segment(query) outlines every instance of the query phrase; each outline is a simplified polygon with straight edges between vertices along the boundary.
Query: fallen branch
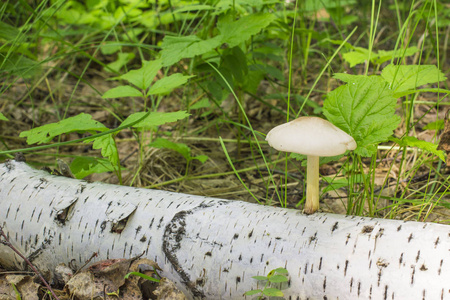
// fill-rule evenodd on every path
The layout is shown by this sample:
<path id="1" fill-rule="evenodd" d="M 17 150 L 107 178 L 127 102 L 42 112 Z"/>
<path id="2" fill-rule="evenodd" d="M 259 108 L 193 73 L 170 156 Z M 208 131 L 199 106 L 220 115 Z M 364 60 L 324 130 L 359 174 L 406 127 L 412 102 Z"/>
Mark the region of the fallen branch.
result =
<path id="1" fill-rule="evenodd" d="M 252 276 L 265 275 L 272 269 L 283 267 L 289 271 L 289 282 L 282 287 L 286 298 L 309 299 L 448 299 L 450 295 L 450 226 L 436 224 L 374 219 L 326 214 L 302 215 L 299 211 L 269 207 L 237 201 L 221 200 L 197 196 L 87 182 L 52 175 L 31 168 L 24 163 L 8 162 L 0 166 L 0 223 L 12 244 L 28 257 L 31 262 L 42 271 L 53 271 L 57 264 L 75 262 L 81 267 L 94 252 L 98 253 L 96 260 L 133 257 L 145 252 L 144 257 L 155 261 L 163 270 L 162 275 L 175 282 L 180 289 L 191 298 L 216 299 L 241 299 L 244 292 L 259 288 Z M 0 244 L 0 265 L 12 269 L 24 269 L 23 261 L 8 247 Z"/>

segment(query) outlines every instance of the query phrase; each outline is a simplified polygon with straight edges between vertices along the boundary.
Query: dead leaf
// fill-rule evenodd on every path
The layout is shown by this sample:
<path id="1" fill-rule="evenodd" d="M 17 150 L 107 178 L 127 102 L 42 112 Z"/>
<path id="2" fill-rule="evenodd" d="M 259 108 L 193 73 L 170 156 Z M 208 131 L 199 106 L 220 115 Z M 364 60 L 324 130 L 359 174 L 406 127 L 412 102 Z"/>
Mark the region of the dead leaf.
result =
<path id="1" fill-rule="evenodd" d="M 6 278 L 7 282 L 15 285 L 20 294 L 22 299 L 33 300 L 37 300 L 39 299 L 38 295 L 39 285 L 33 281 L 33 277 L 28 275 L 7 275 Z"/>

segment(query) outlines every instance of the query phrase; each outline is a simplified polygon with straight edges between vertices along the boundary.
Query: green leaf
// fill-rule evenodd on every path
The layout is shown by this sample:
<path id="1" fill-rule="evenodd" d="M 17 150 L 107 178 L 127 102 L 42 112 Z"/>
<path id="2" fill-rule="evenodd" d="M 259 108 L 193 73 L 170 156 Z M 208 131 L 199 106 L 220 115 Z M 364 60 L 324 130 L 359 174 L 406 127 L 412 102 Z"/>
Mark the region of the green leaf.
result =
<path id="1" fill-rule="evenodd" d="M 115 171 L 113 166 L 109 160 L 91 157 L 84 156 L 82 157 L 76 157 L 72 162 L 70 166 L 71 171 L 76 179 L 81 179 L 91 174 L 98 173 L 111 172 Z"/>
<path id="2" fill-rule="evenodd" d="M 189 107 L 191 108 L 189 109 L 194 110 L 204 108 L 210 107 L 210 103 L 208 98 L 203 98 Z"/>
<path id="3" fill-rule="evenodd" d="M 119 53 L 117 57 L 117 60 L 106 65 L 107 67 L 103 68 L 107 71 L 110 72 L 112 71 L 115 72 L 119 72 L 122 67 L 124 66 L 133 59 L 134 59 L 135 55 L 134 53 Z"/>
<path id="4" fill-rule="evenodd" d="M 175 151 L 182 155 L 187 161 L 193 160 L 194 159 L 198 160 L 202 163 L 203 163 L 209 158 L 205 155 L 201 155 L 193 157 L 191 155 L 191 148 L 185 144 L 183 143 L 176 143 L 163 138 L 159 138 L 157 139 L 148 145 L 151 147 L 160 148 L 170 149 Z"/>
<path id="5" fill-rule="evenodd" d="M 367 60 L 368 60 L 369 53 L 368 49 L 363 48 L 359 47 L 355 47 L 354 50 L 343 54 L 343 57 L 345 61 L 347 61 L 350 65 L 350 67 L 354 67 L 355 65 L 363 63 Z"/>
<path id="6" fill-rule="evenodd" d="M 161 112 L 154 112 L 150 113 L 148 117 L 136 124 L 131 127 L 137 128 L 145 128 L 157 126 L 162 125 L 166 123 L 173 122 L 183 119 L 189 116 L 188 112 L 182 111 L 178 111 L 176 112 L 171 112 L 167 113 Z M 122 123 L 120 126 L 125 126 L 140 119 L 147 113 L 145 112 L 139 112 L 131 115 L 126 119 Z"/>
<path id="7" fill-rule="evenodd" d="M 47 124 L 30 130 L 21 132 L 19 137 L 27 137 L 27 144 L 32 144 L 36 143 L 40 144 L 49 142 L 55 137 L 62 134 L 73 132 L 93 132 L 97 131 L 102 132 L 109 129 L 99 122 L 92 119 L 92 115 L 81 113 L 79 115 L 65 119 L 61 121 L 54 123 Z"/>
<path id="8" fill-rule="evenodd" d="M 283 292 L 276 288 L 265 288 L 262 292 L 263 294 L 267 296 L 278 297 L 282 297 L 284 296 Z"/>
<path id="9" fill-rule="evenodd" d="M 187 144 L 181 143 L 177 143 L 161 138 L 157 138 L 156 140 L 149 144 L 150 147 L 171 149 L 175 151 L 182 155 L 188 161 L 191 157 L 191 148 L 186 145 Z"/>
<path id="10" fill-rule="evenodd" d="M 173 89 L 186 83 L 189 78 L 194 77 L 192 76 L 184 76 L 179 73 L 177 73 L 170 76 L 161 79 L 157 81 L 152 85 L 147 94 L 147 96 L 151 95 L 160 94 L 166 93 L 172 91 Z"/>
<path id="11" fill-rule="evenodd" d="M 248 291 L 243 294 L 246 296 L 250 296 L 262 293 L 262 290 L 258 289 L 254 290 Z"/>
<path id="12" fill-rule="evenodd" d="M 372 60 L 375 64 L 381 64 L 393 58 L 397 58 L 409 56 L 413 55 L 419 51 L 418 47 L 413 46 L 406 49 L 400 49 L 387 51 L 383 50 L 379 50 L 377 54 Z"/>
<path id="13" fill-rule="evenodd" d="M 252 278 L 257 280 L 260 281 L 268 280 L 268 277 L 266 276 L 252 276 Z"/>
<path id="14" fill-rule="evenodd" d="M 440 130 L 444 129 L 445 125 L 445 121 L 443 120 L 436 120 L 438 121 L 428 123 L 427 125 L 422 128 L 425 130 Z"/>
<path id="15" fill-rule="evenodd" d="M 401 138 L 401 140 L 393 137 L 390 139 L 398 144 L 403 147 L 406 146 L 412 147 L 416 147 L 420 149 L 431 153 L 439 157 L 442 161 L 446 162 L 446 157 L 445 152 L 441 150 L 437 150 L 438 145 L 436 144 L 417 139 L 416 137 L 408 136 Z"/>
<path id="16" fill-rule="evenodd" d="M 348 83 L 335 89 L 329 93 L 324 103 L 324 113 L 329 121 L 346 132 L 354 138 L 358 146 L 355 152 L 360 155 L 365 156 L 369 156 L 373 154 L 376 149 L 375 145 L 388 139 L 392 134 L 394 129 L 398 126 L 400 119 L 395 113 L 396 99 L 389 88 L 388 83 L 378 76 L 351 76 L 344 74 L 336 74 L 335 77 L 339 79 L 344 78 Z"/>
<path id="17" fill-rule="evenodd" d="M 209 39 L 204 40 L 194 35 L 182 37 L 166 36 L 161 45 L 161 57 L 163 62 L 163 66 L 169 66 L 179 61 L 184 58 L 190 58 L 207 53 L 225 43 L 231 48 L 247 40 L 253 35 L 257 33 L 262 29 L 269 25 L 275 18 L 274 14 L 264 13 L 256 13 L 244 17 L 234 22 L 231 14 L 220 19 L 217 26 L 221 34 Z"/>
<path id="18" fill-rule="evenodd" d="M 121 50 L 122 49 L 122 45 L 120 43 L 116 42 L 105 42 L 101 47 L 100 49 L 102 54 L 106 55 L 110 55 L 115 53 Z"/>
<path id="19" fill-rule="evenodd" d="M 6 121 L 10 121 L 3 115 L 0 111 L 0 120 Z"/>
<path id="20" fill-rule="evenodd" d="M 288 274 L 288 273 L 287 269 L 283 268 L 279 267 L 281 268 L 277 268 L 273 270 L 275 272 L 281 274 Z"/>
<path id="21" fill-rule="evenodd" d="M 194 35 L 189 36 L 181 37 L 165 36 L 161 45 L 161 58 L 164 66 L 170 66 L 184 58 L 191 58 L 198 55 L 201 55 L 210 51 L 215 48 L 219 47 L 222 43 L 222 36 L 217 36 L 213 38 L 207 40 L 203 40 L 198 37 Z"/>
<path id="22" fill-rule="evenodd" d="M 447 79 L 444 75 L 436 66 L 432 65 L 393 65 L 391 64 L 384 68 L 381 75 L 390 85 L 395 93 L 397 94 L 410 89 L 414 89 L 420 86 L 431 83 L 436 83 Z"/>
<path id="23" fill-rule="evenodd" d="M 162 68 L 162 60 L 154 60 L 152 61 L 144 61 L 141 68 L 136 70 L 132 70 L 125 74 L 119 77 L 120 78 L 126 80 L 137 87 L 145 91 L 151 84 L 158 71 Z"/>
<path id="24" fill-rule="evenodd" d="M 284 282 L 288 281 L 288 278 L 286 276 L 282 275 L 274 275 L 269 278 L 270 283 L 271 282 L 276 283 Z"/>
<path id="25" fill-rule="evenodd" d="M 381 50 L 377 52 L 373 52 L 370 58 L 372 63 L 377 64 L 381 64 L 393 58 L 397 58 L 406 56 L 410 56 L 414 54 L 419 51 L 417 47 L 413 46 L 415 47 L 410 47 L 406 49 L 391 50 L 389 51 Z M 364 63 L 369 57 L 369 50 L 365 48 L 359 47 L 353 47 L 352 45 L 353 51 L 348 52 L 343 54 L 343 58 L 350 64 L 350 67 L 353 67 L 358 64 Z"/>
<path id="26" fill-rule="evenodd" d="M 238 45 L 243 42 L 247 41 L 251 36 L 256 34 L 269 25 L 276 18 L 274 14 L 268 13 L 256 13 L 241 17 L 238 21 L 233 21 L 233 14 L 229 14 L 219 20 L 217 26 L 222 36 L 222 43 L 227 43 L 230 48 Z"/>
<path id="27" fill-rule="evenodd" d="M 105 94 L 101 97 L 105 99 L 110 98 L 133 97 L 142 97 L 144 96 L 140 91 L 133 87 L 126 85 L 124 86 L 119 86 L 111 89 L 106 92 L 105 93 Z"/>
<path id="28" fill-rule="evenodd" d="M 107 134 L 102 136 L 91 139 L 87 139 L 84 143 L 88 143 L 93 141 L 93 149 L 101 149 L 101 153 L 103 157 L 108 158 L 108 159 L 114 167 L 119 165 L 119 159 L 117 147 L 115 141 L 113 137 L 113 134 Z"/>
<path id="29" fill-rule="evenodd" d="M 13 41 L 18 36 L 20 32 L 17 28 L 5 23 L 0 21 L 0 38 L 4 39 L 7 41 Z"/>
<path id="30" fill-rule="evenodd" d="M 322 177 L 323 180 L 326 181 L 329 185 L 324 188 L 321 192 L 324 193 L 331 191 L 337 190 L 344 187 L 348 187 L 350 185 L 349 182 L 356 183 L 362 183 L 364 182 L 363 177 L 359 174 L 352 176 L 352 178 L 351 179 L 347 178 L 341 178 L 337 179 L 334 177 Z"/>
<path id="31" fill-rule="evenodd" d="M 160 282 L 162 280 L 155 278 L 152 277 L 139 272 L 131 272 L 127 274 L 126 274 L 124 278 L 126 279 L 131 275 L 137 276 L 150 281 L 156 282 Z"/>
<path id="32" fill-rule="evenodd" d="M 249 70 L 248 69 L 246 57 L 244 53 L 241 48 L 236 46 L 231 49 L 227 54 L 222 56 L 222 60 L 221 67 L 225 67 L 225 68 L 229 69 L 236 81 L 242 85 L 245 81 Z"/>
<path id="33" fill-rule="evenodd" d="M 2 73 L 10 73 L 8 74 L 26 78 L 30 78 L 28 77 L 36 76 L 40 73 L 41 69 L 40 63 L 37 62 L 28 58 L 23 55 L 13 53 L 8 56 L 0 56 L 0 64 Z"/>
<path id="34" fill-rule="evenodd" d="M 191 157 L 191 160 L 195 160 L 193 159 L 200 161 L 202 163 L 207 162 L 205 161 L 209 159 L 209 157 L 205 155 L 199 155 L 197 156 Z"/>

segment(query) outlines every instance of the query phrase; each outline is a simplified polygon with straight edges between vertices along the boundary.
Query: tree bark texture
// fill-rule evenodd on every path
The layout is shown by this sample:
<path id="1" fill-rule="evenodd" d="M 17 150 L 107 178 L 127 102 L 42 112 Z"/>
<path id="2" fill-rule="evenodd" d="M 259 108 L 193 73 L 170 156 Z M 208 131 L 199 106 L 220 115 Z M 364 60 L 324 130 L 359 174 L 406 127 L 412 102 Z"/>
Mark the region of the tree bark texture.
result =
<path id="1" fill-rule="evenodd" d="M 42 271 L 52 271 L 60 263 L 82 266 L 97 251 L 97 259 L 128 258 L 142 254 L 146 257 L 157 262 L 163 271 L 161 275 L 170 278 L 189 298 L 206 299 L 244 299 L 243 293 L 249 290 L 264 287 L 251 276 L 266 275 L 272 269 L 283 267 L 289 271 L 289 281 L 282 288 L 286 299 L 450 299 L 450 226 L 428 223 L 408 222 L 317 213 L 307 216 L 296 210 L 276 208 L 237 201 L 224 200 L 167 192 L 88 182 L 52 175 L 32 168 L 23 163 L 11 161 L 0 165 L 0 223 L 14 245 L 19 249 Z M 25 269 L 23 261 L 4 245 L 0 245 L 0 265 L 12 269 Z"/>

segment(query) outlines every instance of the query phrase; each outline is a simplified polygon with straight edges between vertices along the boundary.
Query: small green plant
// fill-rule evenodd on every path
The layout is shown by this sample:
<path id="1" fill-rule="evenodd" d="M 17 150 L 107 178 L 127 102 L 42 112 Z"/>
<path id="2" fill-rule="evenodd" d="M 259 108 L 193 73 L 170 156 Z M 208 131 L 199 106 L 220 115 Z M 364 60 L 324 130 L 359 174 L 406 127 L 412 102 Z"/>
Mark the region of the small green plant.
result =
<path id="1" fill-rule="evenodd" d="M 27 144 L 34 144 L 49 143 L 54 137 L 73 132 L 82 133 L 90 133 L 91 136 L 77 140 L 76 142 L 93 143 L 93 149 L 101 149 L 101 154 L 106 159 L 97 159 L 90 157 L 77 157 L 70 166 L 72 172 L 76 178 L 82 178 L 90 174 L 109 171 L 113 171 L 122 183 L 120 161 L 114 137 L 123 129 L 132 128 L 138 132 L 171 122 L 177 121 L 186 118 L 189 114 L 184 111 L 165 113 L 156 112 L 159 103 L 155 102 L 151 96 L 165 94 L 186 83 L 191 76 L 184 76 L 178 73 L 163 78 L 153 83 L 154 78 L 161 67 L 161 60 L 144 61 L 142 68 L 136 70 L 132 70 L 116 78 L 128 81 L 132 85 L 122 85 L 109 90 L 104 94 L 102 98 L 142 97 L 147 108 L 147 98 L 151 98 L 153 111 L 134 113 L 127 117 L 117 129 L 109 129 L 104 125 L 92 119 L 91 115 L 83 113 L 73 117 L 68 118 L 56 123 L 47 124 L 21 133 L 19 137 L 27 137 Z M 196 158 L 188 156 L 189 161 Z M 198 160 L 204 161 L 202 157 Z"/>
<path id="2" fill-rule="evenodd" d="M 127 274 L 126 274 L 124 278 L 127 279 L 132 275 L 140 277 L 147 280 L 159 283 L 161 280 L 160 278 L 155 278 L 144 274 L 139 272 L 131 272 Z M 160 275 L 156 274 L 157 275 L 159 276 Z"/>
<path id="3" fill-rule="evenodd" d="M 271 284 L 283 283 L 289 281 L 287 276 L 288 272 L 285 268 L 278 268 L 271 271 L 265 276 L 255 276 L 251 277 L 259 281 L 265 281 L 265 285 L 264 285 L 263 289 L 257 289 L 248 291 L 243 294 L 246 296 L 252 296 L 260 294 L 257 299 L 262 299 L 266 296 L 271 297 L 283 297 L 284 295 L 282 291 L 278 288 L 270 287 Z"/>

